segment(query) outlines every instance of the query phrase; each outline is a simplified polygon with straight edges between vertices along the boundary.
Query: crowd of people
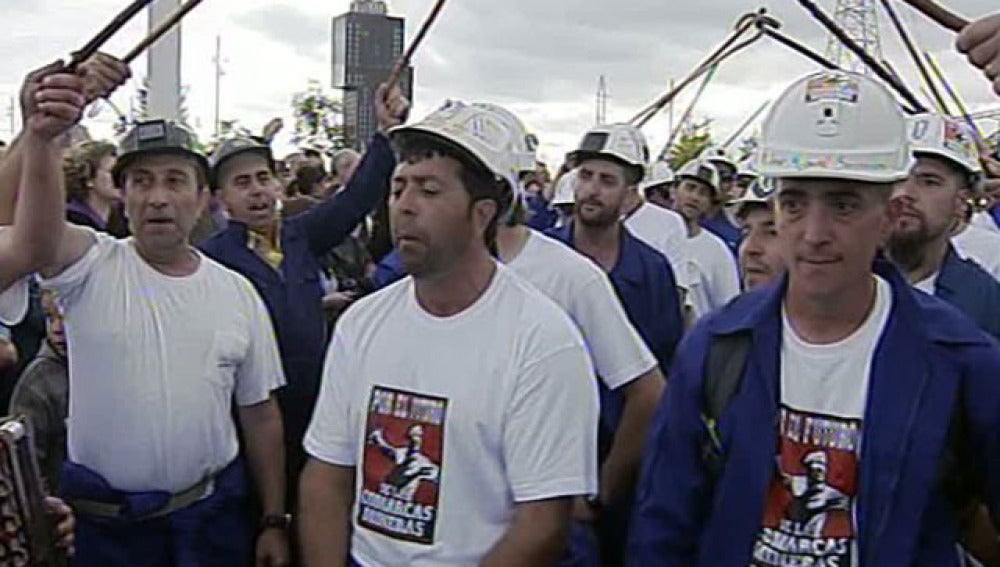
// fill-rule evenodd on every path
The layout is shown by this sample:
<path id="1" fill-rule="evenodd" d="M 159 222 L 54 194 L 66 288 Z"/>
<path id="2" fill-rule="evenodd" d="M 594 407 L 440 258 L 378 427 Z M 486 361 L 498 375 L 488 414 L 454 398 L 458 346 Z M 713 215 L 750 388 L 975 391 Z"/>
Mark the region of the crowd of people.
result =
<path id="1" fill-rule="evenodd" d="M 131 75 L 127 65 L 100 53 L 72 71 L 58 62 L 27 75 L 20 97 L 25 127 L 0 160 L 0 361 L 8 371 L 2 403 L 29 420 L 51 511 L 74 566 L 617 566 L 923 566 L 1000 565 L 1000 157 L 959 118 L 930 113 L 907 116 L 885 86 L 863 75 L 826 70 L 791 83 L 770 110 L 753 155 L 712 147 L 675 170 L 651 157 L 643 132 L 629 124 L 599 124 L 586 131 L 553 178 L 536 156 L 537 139 L 511 111 L 491 103 L 450 101 L 419 121 L 407 122 L 410 104 L 396 87 L 382 86 L 374 97 L 379 130 L 360 153 L 273 155 L 269 136 L 226 138 L 205 155 L 188 129 L 168 119 L 137 122 L 119 142 L 66 142 L 88 104 L 120 87 Z M 1000 15 L 970 24 L 957 45 L 1000 91 Z"/>

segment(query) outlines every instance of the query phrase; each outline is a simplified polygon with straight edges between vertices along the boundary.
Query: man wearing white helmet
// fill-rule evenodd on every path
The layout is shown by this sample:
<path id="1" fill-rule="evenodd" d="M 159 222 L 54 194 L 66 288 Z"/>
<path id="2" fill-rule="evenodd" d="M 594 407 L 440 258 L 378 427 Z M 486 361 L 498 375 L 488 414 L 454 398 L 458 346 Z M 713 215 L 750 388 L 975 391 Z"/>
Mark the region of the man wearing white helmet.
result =
<path id="1" fill-rule="evenodd" d="M 683 269 L 687 256 L 687 230 L 683 218 L 676 212 L 652 204 L 642 197 L 648 188 L 672 184 L 675 180 L 674 174 L 667 163 L 657 162 L 650 169 L 650 173 L 639 186 L 639 190 L 627 194 L 623 206 L 624 226 L 635 236 L 664 255 L 670 263 L 680 286 L 685 287 Z"/>
<path id="2" fill-rule="evenodd" d="M 692 330 L 679 353 L 649 440 L 630 547 L 632 564 L 668 566 L 887 565 L 957 567 L 958 512 L 973 494 L 981 495 L 995 518 L 1000 517 L 1000 361 L 1000 347 L 964 316 L 941 300 L 915 291 L 893 266 L 877 258 L 897 219 L 900 205 L 891 201 L 894 184 L 908 178 L 911 159 L 905 119 L 887 89 L 862 75 L 825 72 L 796 81 L 778 100 L 764 124 L 759 173 L 775 181 L 779 243 L 788 271 L 782 283 L 743 295 Z M 806 525 L 790 505 L 797 496 L 783 479 L 807 473 L 801 458 L 816 451 L 826 454 L 826 484 L 844 495 L 846 505 L 827 510 L 819 525 Z"/>
<path id="3" fill-rule="evenodd" d="M 887 251 L 890 258 L 914 286 L 953 305 L 972 319 L 985 331 L 1000 339 L 1000 284 L 977 263 L 961 257 L 951 242 L 952 229 L 965 214 L 966 205 L 981 172 L 973 140 L 958 120 L 938 115 L 924 114 L 909 119 L 909 133 L 916 161 L 907 180 L 897 185 L 894 198 L 899 200 L 902 211 L 891 236 Z"/>
<path id="4" fill-rule="evenodd" d="M 726 212 L 724 204 L 729 200 L 737 179 L 738 168 L 736 163 L 723 148 L 709 147 L 700 155 L 700 160 L 714 166 L 718 173 L 719 179 L 717 186 L 717 193 L 710 210 L 701 222 L 703 227 L 707 229 L 717 236 L 727 245 L 734 257 L 737 251 L 740 235 L 740 230 Z"/>
<path id="5" fill-rule="evenodd" d="M 645 172 L 648 150 L 641 132 L 633 126 L 614 124 L 598 126 L 588 132 L 570 157 L 577 166 L 576 206 L 572 222 L 547 234 L 590 259 L 607 274 L 626 314 L 661 368 L 668 368 L 683 331 L 683 326 L 676 280 L 666 257 L 634 236 L 621 222 L 622 204 L 628 194 L 635 191 Z M 621 562 L 632 498 L 630 482 L 620 483 L 621 477 L 612 470 L 633 459 L 622 457 L 637 435 L 644 437 L 646 405 L 651 397 L 658 397 L 648 362 L 635 369 L 646 377 L 632 386 L 622 387 L 609 375 L 601 385 L 601 457 L 605 465 L 605 479 L 618 487 L 600 496 L 617 500 L 602 502 L 608 506 L 599 530 L 602 550 L 606 561 Z"/>
<path id="6" fill-rule="evenodd" d="M 751 157 L 739 163 L 736 177 L 731 190 L 730 195 L 734 200 L 744 197 L 750 189 L 752 184 L 759 179 L 759 176 L 754 168 L 753 158 Z"/>
<path id="7" fill-rule="evenodd" d="M 743 287 L 747 291 L 772 283 L 784 274 L 785 267 L 778 244 L 774 206 L 771 196 L 760 182 L 753 182 L 743 196 L 727 204 L 741 228 L 742 234 L 738 256 L 738 261 Z"/>
<path id="8" fill-rule="evenodd" d="M 688 291 L 688 301 L 692 305 L 694 318 L 699 318 L 721 307 L 741 292 L 736 262 L 726 243 L 717 235 L 704 228 L 702 224 L 720 197 L 720 180 L 717 168 L 706 160 L 692 160 L 678 172 L 674 200 L 676 209 L 685 220 L 688 232 L 684 281 Z"/>
<path id="9" fill-rule="evenodd" d="M 575 169 L 567 172 L 558 178 L 556 181 L 555 191 L 551 203 L 551 208 L 555 210 L 558 217 L 552 226 L 557 227 L 562 227 L 572 219 L 575 202 L 575 194 L 578 174 Z"/>
<path id="10" fill-rule="evenodd" d="M 391 205 L 392 230 L 404 268 L 411 276 L 356 303 L 339 321 L 330 346 L 319 401 L 304 444 L 311 457 L 301 479 L 301 537 L 306 564 L 313 565 L 407 566 L 474 565 L 543 565 L 555 563 L 564 551 L 574 499 L 597 492 L 597 397 L 591 361 L 578 331 L 559 307 L 491 257 L 500 216 L 511 207 L 516 179 L 506 124 L 487 109 L 451 101 L 419 123 L 394 129 L 390 134 L 401 163 L 393 175 Z M 419 452 L 401 460 L 398 447 Z"/>

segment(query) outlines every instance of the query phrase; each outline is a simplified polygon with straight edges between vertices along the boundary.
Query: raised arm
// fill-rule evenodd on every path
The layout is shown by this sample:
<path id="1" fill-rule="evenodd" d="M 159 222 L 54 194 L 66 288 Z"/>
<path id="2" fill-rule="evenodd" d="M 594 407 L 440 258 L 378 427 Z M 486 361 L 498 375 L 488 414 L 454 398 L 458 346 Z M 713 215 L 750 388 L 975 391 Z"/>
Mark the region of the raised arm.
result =
<path id="1" fill-rule="evenodd" d="M 374 136 L 356 172 L 347 183 L 345 189 L 329 197 L 302 217 L 310 247 L 314 254 L 322 254 L 341 243 L 370 212 L 388 196 L 391 176 L 396 164 L 393 153 L 385 133 L 391 128 L 402 124 L 409 108 L 409 103 L 396 87 L 389 93 L 381 86 L 376 93 L 376 111 L 379 120 L 380 132 Z"/>
<path id="2" fill-rule="evenodd" d="M 77 75 L 83 82 L 82 87 L 85 105 L 93 102 L 99 98 L 108 96 L 132 76 L 129 67 L 106 54 L 98 54 L 80 65 Z M 23 165 L 25 148 L 22 140 L 24 131 L 11 144 L 0 163 L 0 225 L 10 225 L 14 220 L 14 214 Z M 32 72 L 26 77 L 19 96 L 22 116 L 26 130 L 28 118 L 36 113 L 38 108 L 37 93 L 42 87 L 41 81 L 47 76 L 59 72 L 63 67 L 62 62 L 55 62 Z M 70 126 L 78 122 L 78 117 Z"/>
<path id="3" fill-rule="evenodd" d="M 32 105 L 25 121 L 25 129 L 17 145 L 21 163 L 16 185 L 21 196 L 19 205 L 13 210 L 13 225 L 0 234 L 0 289 L 4 289 L 14 282 L 52 262 L 62 241 L 65 198 L 62 185 L 60 137 L 79 120 L 84 106 L 83 83 L 79 77 L 63 72 L 61 66 L 50 66 L 41 72 L 29 76 Z"/>

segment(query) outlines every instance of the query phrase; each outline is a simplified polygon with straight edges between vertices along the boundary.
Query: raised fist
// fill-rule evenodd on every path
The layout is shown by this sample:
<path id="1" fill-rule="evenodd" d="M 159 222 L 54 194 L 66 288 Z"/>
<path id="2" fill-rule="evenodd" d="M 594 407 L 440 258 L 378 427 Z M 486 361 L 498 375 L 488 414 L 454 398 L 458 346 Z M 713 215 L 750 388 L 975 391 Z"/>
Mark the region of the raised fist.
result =
<path id="1" fill-rule="evenodd" d="M 967 26 L 958 37 L 957 44 L 958 50 L 966 55 L 969 61 L 976 67 L 980 69 L 992 84 L 995 92 L 1000 96 L 1000 14 L 995 14 L 981 19 Z"/>

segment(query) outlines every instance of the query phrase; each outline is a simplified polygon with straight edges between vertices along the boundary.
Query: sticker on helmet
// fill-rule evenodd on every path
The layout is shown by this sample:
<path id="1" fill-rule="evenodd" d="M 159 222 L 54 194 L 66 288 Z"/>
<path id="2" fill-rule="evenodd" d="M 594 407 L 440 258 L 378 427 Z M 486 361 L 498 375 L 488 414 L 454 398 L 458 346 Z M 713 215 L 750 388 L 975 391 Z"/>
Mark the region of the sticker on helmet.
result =
<path id="1" fill-rule="evenodd" d="M 929 129 L 930 125 L 929 121 L 925 119 L 914 122 L 911 137 L 913 141 L 918 141 L 923 140 L 926 136 Z"/>
<path id="2" fill-rule="evenodd" d="M 943 144 L 945 148 L 967 159 L 975 160 L 976 151 L 971 138 L 961 124 L 952 120 L 946 120 L 945 123 Z"/>
<path id="3" fill-rule="evenodd" d="M 825 101 L 836 101 L 850 103 L 857 103 L 859 98 L 859 83 L 847 77 L 839 76 L 825 76 L 809 80 L 806 86 L 806 102 L 811 103 Z"/>
<path id="4" fill-rule="evenodd" d="M 166 137 L 166 126 L 164 121 L 157 121 L 156 122 L 152 122 L 141 124 L 136 127 L 136 135 L 139 142 L 142 142 L 161 139 Z"/>

